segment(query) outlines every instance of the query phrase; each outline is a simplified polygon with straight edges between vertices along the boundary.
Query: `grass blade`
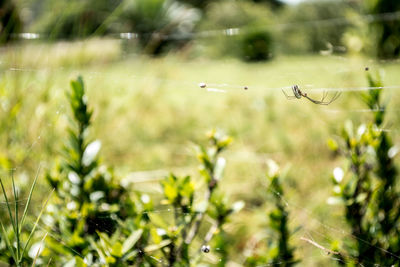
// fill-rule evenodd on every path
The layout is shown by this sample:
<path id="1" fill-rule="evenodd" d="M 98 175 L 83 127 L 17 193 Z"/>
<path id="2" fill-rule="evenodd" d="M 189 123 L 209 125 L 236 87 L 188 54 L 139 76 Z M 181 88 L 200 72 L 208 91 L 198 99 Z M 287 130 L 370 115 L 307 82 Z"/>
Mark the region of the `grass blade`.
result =
<path id="1" fill-rule="evenodd" d="M 18 266 L 22 257 L 21 258 L 20 251 L 20 235 L 19 237 L 20 231 L 19 227 L 18 208 L 18 201 L 19 199 L 15 184 L 14 178 L 14 174 L 13 171 L 11 176 L 12 178 L 12 185 L 14 196 L 14 206 L 15 226 L 16 230 L 15 232 L 17 249 L 16 250 L 17 263 L 16 261 L 17 266 Z"/>
<path id="2" fill-rule="evenodd" d="M 25 207 L 20 224 L 22 226 L 24 223 L 26 216 L 33 192 L 34 189 L 38 178 L 41 167 L 40 164 L 36 174 L 35 178 L 33 182 L 29 193 L 27 203 L 26 201 Z M 21 228 L 20 231 L 22 228 L 21 226 Z"/>
<path id="3" fill-rule="evenodd" d="M 23 249 L 22 255 L 24 254 L 29 243 L 33 235 L 41 217 L 46 206 L 47 206 L 48 202 L 51 197 L 53 192 L 54 192 L 55 188 L 53 188 L 53 189 L 46 200 L 42 207 L 40 212 L 37 218 L 33 228 Z"/>
<path id="4" fill-rule="evenodd" d="M 16 229 L 15 228 L 14 220 L 12 214 L 9 200 L 8 200 L 6 192 L 3 184 L 1 178 L 0 179 L 0 185 L 1 185 L 4 196 L 6 203 L 7 208 L 9 213 L 10 219 L 11 222 L 14 230 L 14 233 Z"/>
<path id="5" fill-rule="evenodd" d="M 37 252 L 33 261 L 32 266 L 33 267 L 34 267 L 38 256 L 42 247 L 44 241 L 47 236 L 48 233 L 46 233 L 43 238 L 42 237 L 41 243 Z"/>
<path id="6" fill-rule="evenodd" d="M 0 223 L 2 230 L 1 228 L 2 232 L 2 236 L 4 237 L 7 248 L 10 252 L 15 262 L 17 262 L 17 258 L 16 257 L 13 249 L 8 238 L 6 231 L 3 224 L 1 220 L 0 219 Z"/>

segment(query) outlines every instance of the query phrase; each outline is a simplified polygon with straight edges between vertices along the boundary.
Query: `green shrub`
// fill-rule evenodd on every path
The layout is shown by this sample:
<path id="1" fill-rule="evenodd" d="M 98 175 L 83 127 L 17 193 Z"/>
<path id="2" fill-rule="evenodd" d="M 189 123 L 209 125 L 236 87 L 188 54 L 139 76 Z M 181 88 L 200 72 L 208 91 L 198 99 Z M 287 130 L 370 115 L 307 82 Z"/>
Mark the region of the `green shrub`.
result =
<path id="1" fill-rule="evenodd" d="M 166 246 L 162 247 L 160 257 L 167 266 L 188 266 L 198 263 L 204 253 L 211 251 L 220 254 L 219 266 L 224 266 L 227 260 L 227 256 L 226 245 L 224 241 L 225 232 L 223 228 L 231 214 L 240 210 L 243 206 L 243 202 L 237 202 L 231 206 L 229 205 L 225 195 L 218 188 L 225 166 L 225 159 L 219 156 L 231 142 L 231 138 L 220 134 L 212 130 L 208 135 L 210 143 L 209 148 L 198 146 L 198 158 L 201 164 L 199 170 L 202 182 L 206 188 L 196 188 L 191 176 L 179 177 L 172 174 L 165 178 L 162 184 L 165 200 L 164 202 L 170 204 L 174 213 L 173 225 L 166 223 L 164 219 L 155 214 L 151 214 L 150 219 L 163 234 L 158 238 L 155 231 L 153 240 L 159 239 L 158 243 L 164 242 L 168 242 Z M 214 235 L 216 239 L 215 246 L 211 245 Z M 196 192 L 204 194 L 202 198 Z M 204 227 L 209 228 L 204 234 Z M 212 249 L 218 245 L 218 250 Z"/>
<path id="2" fill-rule="evenodd" d="M 62 251 L 60 257 L 64 253 L 68 254 L 74 252 L 84 256 L 90 253 L 90 237 L 97 239 L 99 233 L 106 232 L 111 235 L 116 231 L 119 221 L 135 215 L 135 206 L 133 200 L 126 189 L 118 182 L 109 168 L 101 165 L 98 156 L 101 144 L 99 140 L 89 142 L 88 131 L 91 123 L 92 113 L 88 108 L 83 81 L 81 77 L 71 83 L 71 91 L 68 95 L 73 117 L 71 124 L 68 130 L 69 138 L 63 149 L 64 160 L 57 166 L 55 170 L 46 176 L 49 185 L 55 189 L 56 196 L 51 203 L 47 214 L 53 218 L 51 229 L 60 234 L 66 245 L 67 250 L 56 240 L 51 239 L 48 243 L 48 247 L 54 251 Z"/>
<path id="3" fill-rule="evenodd" d="M 394 160 L 394 156 L 397 152 L 388 133 L 380 129 L 384 120 L 386 105 L 382 103 L 381 96 L 383 90 L 375 89 L 363 94 L 363 99 L 374 115 L 372 121 L 368 124 L 361 124 L 355 132 L 352 122 L 347 122 L 342 134 L 341 145 L 331 146 L 344 157 L 348 162 L 344 172 L 339 168 L 335 169 L 333 179 L 336 202 L 342 203 L 345 209 L 345 218 L 351 229 L 352 240 L 344 240 L 345 247 L 336 249 L 340 252 L 341 262 L 349 266 L 357 265 L 372 266 L 376 263 L 383 266 L 397 266 L 399 261 L 400 245 L 400 232 L 398 226 L 400 222 L 400 192 L 397 181 L 398 173 Z M 374 87 L 383 86 L 379 78 L 375 79 L 368 73 L 369 86 Z"/>
<path id="4" fill-rule="evenodd" d="M 282 177 L 275 162 L 269 161 L 270 169 L 267 177 L 270 183 L 268 189 L 268 194 L 275 207 L 268 213 L 269 220 L 269 224 L 267 229 L 268 237 L 266 241 L 262 240 L 267 244 L 265 246 L 267 251 L 263 251 L 259 248 L 255 250 L 251 256 L 246 259 L 246 266 L 261 266 L 276 265 L 288 267 L 294 265 L 300 261 L 294 257 L 295 248 L 290 243 L 290 238 L 292 234 L 288 227 L 289 219 L 289 214 L 286 207 L 286 204 L 283 198 L 284 194 L 281 182 Z"/>
<path id="5" fill-rule="evenodd" d="M 271 34 L 265 31 L 256 30 L 252 30 L 244 33 L 241 37 L 241 50 L 240 48 L 241 55 L 241 59 L 247 61 L 263 61 L 268 60 L 272 58 L 272 39 Z"/>

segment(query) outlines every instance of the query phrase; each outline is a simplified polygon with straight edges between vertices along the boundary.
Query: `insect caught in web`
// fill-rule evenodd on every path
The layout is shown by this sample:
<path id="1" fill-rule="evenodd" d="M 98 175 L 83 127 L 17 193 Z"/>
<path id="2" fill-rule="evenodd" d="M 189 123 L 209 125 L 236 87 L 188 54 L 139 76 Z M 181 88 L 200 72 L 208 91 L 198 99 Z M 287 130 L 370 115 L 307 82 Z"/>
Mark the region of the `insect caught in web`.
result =
<path id="1" fill-rule="evenodd" d="M 299 89 L 298 85 L 293 85 L 295 86 L 292 86 L 293 95 L 288 95 L 282 88 L 282 91 L 288 100 L 289 99 L 299 99 L 302 97 L 304 97 L 315 104 L 324 105 L 328 105 L 338 99 L 338 98 L 341 94 L 341 92 L 335 92 L 331 98 L 326 100 L 327 96 L 328 96 L 328 92 L 324 91 L 323 95 L 321 99 L 322 100 L 316 100 L 311 98 L 306 94 L 308 93 L 304 93 Z"/>

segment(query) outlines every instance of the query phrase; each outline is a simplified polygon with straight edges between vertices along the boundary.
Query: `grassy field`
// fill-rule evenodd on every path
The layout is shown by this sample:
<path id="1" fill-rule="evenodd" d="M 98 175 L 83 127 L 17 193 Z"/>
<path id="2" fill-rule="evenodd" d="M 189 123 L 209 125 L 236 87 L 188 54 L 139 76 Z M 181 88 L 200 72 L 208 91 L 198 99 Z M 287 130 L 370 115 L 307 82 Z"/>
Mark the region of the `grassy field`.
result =
<path id="1" fill-rule="evenodd" d="M 232 200 L 245 200 L 246 208 L 234 218 L 228 228 L 238 252 L 233 261 L 239 263 L 243 260 L 246 242 L 253 235 L 262 231 L 267 219 L 266 182 L 267 159 L 274 159 L 287 174 L 285 181 L 286 198 L 291 215 L 291 228 L 301 227 L 293 237 L 298 257 L 303 259 L 302 266 L 335 265 L 335 261 L 311 245 L 300 240 L 303 235 L 327 247 L 332 240 L 351 237 L 340 232 L 346 228 L 341 208 L 326 204 L 332 190 L 331 175 L 333 168 L 344 163 L 329 152 L 326 142 L 328 138 L 337 136 L 346 121 L 350 119 L 356 125 L 367 120 L 370 114 L 358 111 L 364 107 L 357 92 L 343 92 L 340 98 L 329 106 L 317 106 L 303 99 L 288 101 L 279 88 L 297 84 L 302 88 L 366 87 L 365 66 L 373 72 L 384 71 L 383 81 L 386 86 L 400 85 L 400 65 L 396 62 L 379 62 L 360 57 L 314 56 L 277 57 L 269 63 L 246 64 L 232 59 L 213 60 L 205 58 L 171 54 L 162 58 L 149 58 L 133 54 L 122 54 L 119 42 L 108 40 L 96 40 L 79 43 L 31 44 L 2 48 L 0 52 L 0 81 L 1 119 L 0 167 L 5 174 L 7 168 L 17 166 L 16 175 L 21 184 L 27 184 L 40 164 L 44 166 L 42 173 L 51 169 L 66 136 L 65 129 L 70 113 L 65 94 L 69 87 L 69 81 L 79 75 L 83 75 L 88 91 L 89 105 L 95 110 L 92 136 L 102 141 L 102 161 L 113 166 L 119 177 L 133 183 L 136 190 L 156 194 L 160 192 L 158 181 L 169 171 L 196 176 L 197 159 L 191 144 L 205 142 L 204 133 L 211 128 L 220 129 L 234 138 L 233 146 L 226 152 L 227 169 L 221 186 Z M 385 89 L 385 96 L 389 102 L 388 120 L 384 127 L 390 130 L 396 144 L 400 141 L 398 134 L 400 122 L 397 107 L 400 101 L 397 89 Z M 199 82 L 222 85 L 223 92 L 214 92 L 199 88 Z M 39 179 L 40 191 L 48 192 L 43 179 Z M 36 193 L 36 201 L 46 194 Z M 319 98 L 322 92 L 314 92 L 313 96 Z"/>

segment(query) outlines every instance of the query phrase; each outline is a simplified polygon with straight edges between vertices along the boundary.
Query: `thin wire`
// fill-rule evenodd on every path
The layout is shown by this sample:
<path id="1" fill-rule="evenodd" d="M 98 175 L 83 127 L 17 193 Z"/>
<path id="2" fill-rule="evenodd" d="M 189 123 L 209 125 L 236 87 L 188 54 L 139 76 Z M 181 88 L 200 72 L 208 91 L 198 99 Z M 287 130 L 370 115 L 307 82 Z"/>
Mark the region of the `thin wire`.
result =
<path id="1" fill-rule="evenodd" d="M 212 83 L 207 84 L 203 82 L 199 83 L 191 81 L 175 80 L 171 79 L 159 78 L 155 76 L 150 76 L 150 75 L 141 77 L 135 76 L 137 75 L 125 74 L 130 77 L 138 80 L 140 79 L 151 78 L 161 82 L 174 83 L 182 86 L 188 86 L 200 89 L 209 92 L 224 93 L 228 92 L 232 90 L 239 89 L 243 92 L 253 91 L 254 89 L 268 91 L 280 91 L 279 94 L 281 94 L 281 91 L 286 89 L 291 89 L 292 86 L 274 87 L 268 87 L 256 85 L 243 85 L 223 83 L 222 84 Z M 373 90 L 396 89 L 400 89 L 400 85 L 389 85 L 391 86 L 369 87 L 362 86 L 360 87 L 324 87 L 310 88 L 308 85 L 306 90 L 312 92 L 329 92 L 333 91 L 338 92 L 356 92 Z M 47 71 L 47 69 L 34 69 L 16 68 L 15 67 L 7 69 L 10 71 L 22 71 L 34 72 Z M 100 75 L 105 75 L 107 72 L 101 72 L 97 71 L 95 72 L 89 72 L 89 74 Z"/>
<path id="2" fill-rule="evenodd" d="M 369 14 L 353 16 L 348 18 L 344 17 L 339 17 L 324 19 L 291 22 L 287 23 L 283 23 L 269 24 L 258 27 L 261 29 L 280 31 L 286 29 L 304 27 L 324 27 L 348 25 L 352 24 L 352 19 L 364 19 L 366 23 L 372 23 L 382 21 L 395 21 L 400 19 L 400 11 L 392 12 L 374 14 Z M 104 36 L 106 37 L 116 39 L 136 39 L 142 36 L 156 36 L 164 40 L 174 40 L 197 39 L 207 38 L 221 36 L 232 36 L 241 34 L 247 32 L 248 30 L 244 28 L 225 28 L 227 29 L 202 31 L 190 33 L 168 34 L 156 33 L 152 32 L 142 33 L 129 32 L 113 33 Z M 25 40 L 50 39 L 43 36 L 45 34 L 25 32 L 27 33 L 14 34 L 12 38 Z"/>

